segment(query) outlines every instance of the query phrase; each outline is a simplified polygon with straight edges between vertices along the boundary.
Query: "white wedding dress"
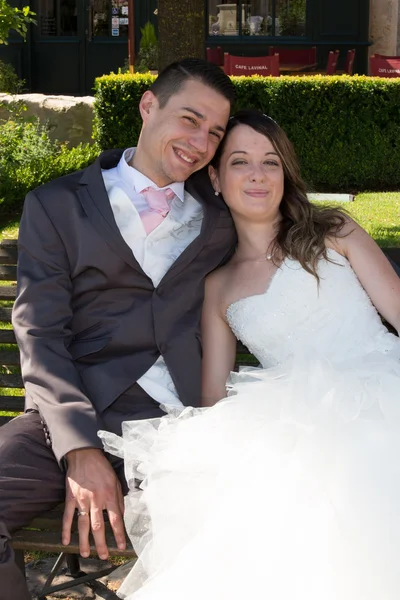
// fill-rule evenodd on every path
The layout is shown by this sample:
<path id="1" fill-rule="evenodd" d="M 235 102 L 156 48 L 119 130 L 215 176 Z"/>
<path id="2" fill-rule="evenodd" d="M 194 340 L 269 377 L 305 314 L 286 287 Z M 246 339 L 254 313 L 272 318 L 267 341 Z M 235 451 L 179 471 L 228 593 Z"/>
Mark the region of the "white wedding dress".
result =
<path id="1" fill-rule="evenodd" d="M 125 458 L 126 476 L 131 490 L 126 499 L 126 527 L 140 558 L 120 589 L 120 596 L 132 600 L 398 600 L 400 596 L 400 340 L 387 331 L 346 259 L 329 249 L 329 261 L 319 261 L 320 284 L 295 261 L 287 259 L 277 271 L 266 292 L 234 302 L 226 313 L 231 328 L 263 365 L 231 375 L 228 397 L 211 408 L 175 410 L 161 419 L 123 423 L 123 439 L 101 431 L 106 450 Z M 134 479 L 143 479 L 140 490 L 135 490 Z"/>

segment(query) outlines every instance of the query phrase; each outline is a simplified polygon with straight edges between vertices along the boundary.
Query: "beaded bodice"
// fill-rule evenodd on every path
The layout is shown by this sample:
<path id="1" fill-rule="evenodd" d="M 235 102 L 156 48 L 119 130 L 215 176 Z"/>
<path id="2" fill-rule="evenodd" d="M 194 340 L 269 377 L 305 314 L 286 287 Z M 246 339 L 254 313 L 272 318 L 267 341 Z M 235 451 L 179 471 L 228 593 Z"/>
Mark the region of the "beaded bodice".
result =
<path id="1" fill-rule="evenodd" d="M 244 343 L 265 368 L 281 364 L 293 356 L 306 356 L 345 362 L 347 358 L 360 357 L 375 350 L 382 352 L 398 351 L 400 356 L 400 346 L 398 338 L 388 333 L 370 300 L 346 258 L 329 248 L 327 260 L 320 260 L 318 271 L 320 278 L 319 286 L 315 277 L 304 270 L 297 261 L 286 259 L 275 274 L 265 293 L 244 298 L 233 303 L 227 308 L 227 319 L 236 337 Z"/>

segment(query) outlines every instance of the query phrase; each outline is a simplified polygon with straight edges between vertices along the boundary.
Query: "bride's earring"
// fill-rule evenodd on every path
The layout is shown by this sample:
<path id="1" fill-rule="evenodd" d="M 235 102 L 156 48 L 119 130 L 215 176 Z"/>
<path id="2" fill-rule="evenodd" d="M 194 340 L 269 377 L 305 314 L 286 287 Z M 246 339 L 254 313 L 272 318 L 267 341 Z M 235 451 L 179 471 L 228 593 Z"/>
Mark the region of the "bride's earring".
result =
<path id="1" fill-rule="evenodd" d="M 220 192 L 216 191 L 214 191 L 215 196 L 219 196 Z"/>

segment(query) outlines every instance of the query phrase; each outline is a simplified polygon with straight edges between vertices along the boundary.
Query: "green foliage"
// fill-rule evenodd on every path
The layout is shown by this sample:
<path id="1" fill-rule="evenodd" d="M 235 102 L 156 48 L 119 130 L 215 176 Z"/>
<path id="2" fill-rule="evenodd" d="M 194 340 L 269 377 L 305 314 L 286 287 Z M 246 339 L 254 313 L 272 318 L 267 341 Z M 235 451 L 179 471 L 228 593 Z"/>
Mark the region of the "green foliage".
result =
<path id="1" fill-rule="evenodd" d="M 54 178 L 80 169 L 91 163 L 98 154 L 98 147 L 87 144 L 82 144 L 70 149 L 67 145 L 51 139 L 47 128 L 36 119 L 24 119 L 23 114 L 23 105 L 18 105 L 15 113 L 6 121 L 0 123 L 0 212 L 3 214 L 12 212 L 22 207 L 23 200 L 27 192 L 41 184 Z"/>
<path id="2" fill-rule="evenodd" d="M 246 107 L 258 108 L 275 119 L 284 129 L 293 143 L 301 163 L 303 176 L 313 191 L 347 191 L 400 189 L 400 79 L 371 78 L 364 76 L 343 76 L 327 77 L 319 76 L 266 78 L 260 77 L 233 77 L 238 97 L 235 110 Z M 124 147 L 136 144 L 141 126 L 138 104 L 141 96 L 154 80 L 152 75 L 116 75 L 99 78 L 96 83 L 95 122 L 94 135 L 101 148 Z"/>
<path id="3" fill-rule="evenodd" d="M 145 50 L 139 52 L 135 66 L 135 71 L 138 73 L 146 73 L 152 70 L 157 70 L 158 62 L 158 50 L 157 46 L 152 46 Z"/>
<path id="4" fill-rule="evenodd" d="M 157 39 L 154 26 L 149 20 L 142 29 L 140 29 L 142 36 L 140 42 L 140 51 L 148 49 L 153 46 L 157 46 Z"/>
<path id="5" fill-rule="evenodd" d="M 107 75 L 97 79 L 95 83 L 94 126 L 93 136 L 102 149 L 111 148 L 124 148 L 129 146 L 136 145 L 141 127 L 141 119 L 138 106 L 141 97 L 156 78 L 147 72 L 146 74 L 135 74 Z"/>
<path id="6" fill-rule="evenodd" d="M 292 0 L 289 2 L 279 2 L 277 8 L 277 15 L 279 22 L 279 34 L 293 36 L 304 34 L 304 30 L 306 17 L 306 0 Z"/>
<path id="7" fill-rule="evenodd" d="M 19 79 L 12 65 L 5 63 L 0 60 L 0 93 L 18 94 L 22 92 L 25 81 Z"/>
<path id="8" fill-rule="evenodd" d="M 142 29 L 141 27 L 141 32 L 142 36 L 140 41 L 139 52 L 135 66 L 136 73 L 144 73 L 150 70 L 157 70 L 158 66 L 158 45 L 154 25 L 148 21 Z"/>
<path id="9" fill-rule="evenodd" d="M 0 0 L 0 44 L 7 44 L 7 39 L 11 30 L 13 30 L 25 39 L 27 32 L 27 28 L 30 23 L 37 23 L 34 19 L 35 13 L 30 10 L 29 6 L 26 6 L 21 9 L 10 6 L 6 0 Z"/>

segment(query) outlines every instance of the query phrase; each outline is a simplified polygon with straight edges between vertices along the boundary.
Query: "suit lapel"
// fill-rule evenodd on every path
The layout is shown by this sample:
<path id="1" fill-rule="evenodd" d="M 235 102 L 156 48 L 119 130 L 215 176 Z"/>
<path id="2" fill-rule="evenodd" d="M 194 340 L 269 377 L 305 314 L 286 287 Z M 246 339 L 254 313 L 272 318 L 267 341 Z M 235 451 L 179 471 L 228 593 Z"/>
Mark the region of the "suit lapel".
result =
<path id="1" fill-rule="evenodd" d="M 86 169 L 80 183 L 77 193 L 83 208 L 88 217 L 101 236 L 116 254 L 117 254 L 129 265 L 136 270 L 144 274 L 139 264 L 136 260 L 131 250 L 122 237 L 114 218 L 110 203 L 101 172 L 101 168 L 111 168 L 117 165 L 123 151 L 121 150 L 113 150 L 103 155 L 94 163 Z"/>

